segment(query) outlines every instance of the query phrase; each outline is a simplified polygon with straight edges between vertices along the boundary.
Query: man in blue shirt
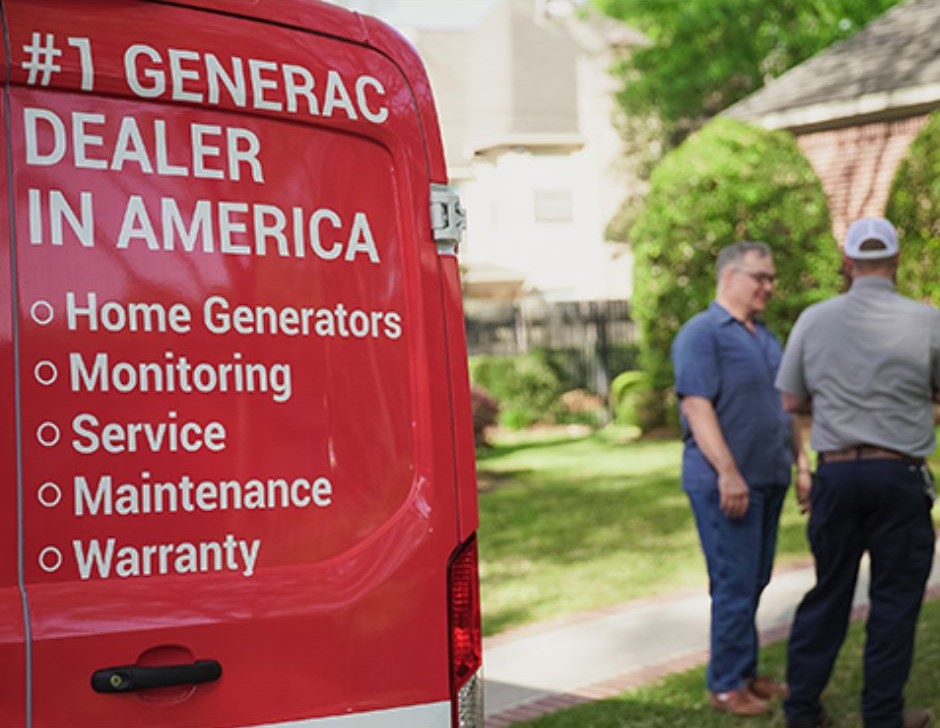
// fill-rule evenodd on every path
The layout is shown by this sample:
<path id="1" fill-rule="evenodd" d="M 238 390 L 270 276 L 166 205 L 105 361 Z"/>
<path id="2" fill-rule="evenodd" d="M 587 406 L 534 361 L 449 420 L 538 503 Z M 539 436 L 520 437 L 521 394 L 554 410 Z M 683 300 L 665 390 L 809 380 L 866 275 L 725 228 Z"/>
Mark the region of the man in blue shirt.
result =
<path id="1" fill-rule="evenodd" d="M 760 596 L 770 579 L 776 545 L 779 516 L 789 482 L 792 463 L 797 463 L 799 493 L 809 489 L 809 467 L 796 424 L 783 410 L 774 383 L 782 352 L 777 339 L 756 316 L 764 311 L 776 278 L 770 249 L 765 243 L 739 242 L 722 250 L 717 261 L 717 293 L 709 308 L 685 323 L 673 343 L 672 354 L 685 441 L 681 478 L 693 510 L 709 574 L 712 603 L 710 653 L 707 680 L 712 708 L 737 715 L 757 715 L 769 711 L 769 699 L 786 695 L 786 686 L 756 672 L 759 646 L 755 619 Z"/>

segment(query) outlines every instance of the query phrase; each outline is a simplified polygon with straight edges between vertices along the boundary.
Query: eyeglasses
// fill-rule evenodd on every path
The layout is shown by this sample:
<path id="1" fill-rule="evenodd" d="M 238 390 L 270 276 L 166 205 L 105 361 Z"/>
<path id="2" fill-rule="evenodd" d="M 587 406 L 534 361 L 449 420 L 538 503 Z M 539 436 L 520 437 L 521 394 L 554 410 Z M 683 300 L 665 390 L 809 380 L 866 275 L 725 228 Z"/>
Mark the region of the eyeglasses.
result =
<path id="1" fill-rule="evenodd" d="M 735 268 L 736 271 L 742 273 L 761 285 L 768 285 L 766 284 L 774 285 L 776 281 L 776 275 L 764 272 L 755 272 L 740 268 Z"/>

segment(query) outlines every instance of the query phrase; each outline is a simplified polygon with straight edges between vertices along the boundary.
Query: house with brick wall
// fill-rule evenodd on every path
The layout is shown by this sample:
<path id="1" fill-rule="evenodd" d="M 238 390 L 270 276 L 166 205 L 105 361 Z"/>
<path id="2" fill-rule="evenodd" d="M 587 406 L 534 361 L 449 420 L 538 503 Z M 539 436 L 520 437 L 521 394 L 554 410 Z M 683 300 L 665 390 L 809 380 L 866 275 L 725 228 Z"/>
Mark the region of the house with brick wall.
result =
<path id="1" fill-rule="evenodd" d="M 841 240 L 849 223 L 858 216 L 883 214 L 896 169 L 932 112 L 940 107 L 940 0 L 909 0 L 895 7 L 856 34 L 822 52 L 778 78 L 726 111 L 725 115 L 769 128 L 789 130 L 819 177 L 829 201 L 835 239 Z"/>

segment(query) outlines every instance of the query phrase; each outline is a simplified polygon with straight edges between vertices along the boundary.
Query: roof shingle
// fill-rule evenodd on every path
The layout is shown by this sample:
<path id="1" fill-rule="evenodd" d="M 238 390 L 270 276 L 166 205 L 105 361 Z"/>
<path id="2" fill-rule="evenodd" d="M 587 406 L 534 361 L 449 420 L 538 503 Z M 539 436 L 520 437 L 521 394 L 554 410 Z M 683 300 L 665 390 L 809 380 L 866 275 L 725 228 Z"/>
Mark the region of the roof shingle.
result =
<path id="1" fill-rule="evenodd" d="M 793 128 L 831 124 L 841 119 L 890 114 L 899 110 L 940 106 L 940 0 L 909 0 L 892 9 L 857 33 L 795 67 L 750 96 L 726 110 L 725 114 L 742 120 L 757 121 L 772 128 Z"/>

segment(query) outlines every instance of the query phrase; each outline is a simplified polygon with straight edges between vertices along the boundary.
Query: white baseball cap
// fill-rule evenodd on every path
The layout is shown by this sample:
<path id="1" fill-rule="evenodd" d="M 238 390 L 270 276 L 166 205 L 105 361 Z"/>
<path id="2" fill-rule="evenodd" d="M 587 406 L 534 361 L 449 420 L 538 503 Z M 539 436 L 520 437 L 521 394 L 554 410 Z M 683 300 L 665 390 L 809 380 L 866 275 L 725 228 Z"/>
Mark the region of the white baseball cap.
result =
<path id="1" fill-rule="evenodd" d="M 897 233 L 894 227 L 887 219 L 880 217 L 865 217 L 852 222 L 847 231 L 843 251 L 846 256 L 853 259 L 866 260 L 877 260 L 891 258 L 899 253 L 899 245 Z M 881 247 L 867 247 L 862 250 L 862 244 L 868 241 L 877 241 L 881 243 Z"/>

